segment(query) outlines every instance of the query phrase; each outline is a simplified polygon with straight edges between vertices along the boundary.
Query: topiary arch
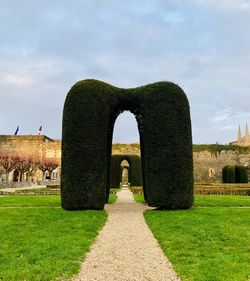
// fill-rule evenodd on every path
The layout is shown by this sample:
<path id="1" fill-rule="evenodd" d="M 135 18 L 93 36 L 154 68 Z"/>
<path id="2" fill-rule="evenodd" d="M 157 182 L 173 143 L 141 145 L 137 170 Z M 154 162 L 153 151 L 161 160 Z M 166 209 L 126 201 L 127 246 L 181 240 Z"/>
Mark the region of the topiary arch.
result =
<path id="1" fill-rule="evenodd" d="M 139 156 L 135 155 L 113 155 L 111 161 L 110 185 L 110 187 L 119 188 L 120 184 L 122 172 L 121 164 L 123 160 L 126 160 L 129 164 L 129 170 L 128 168 L 130 184 L 132 186 L 140 186 L 142 185 L 141 166 L 141 160 Z"/>
<path id="2" fill-rule="evenodd" d="M 248 183 L 248 175 L 247 168 L 243 166 L 235 165 L 226 165 L 222 170 L 222 179 L 223 183 Z"/>
<path id="3" fill-rule="evenodd" d="M 121 89 L 97 80 L 84 80 L 75 84 L 68 94 L 64 105 L 62 143 L 62 168 L 61 183 L 62 207 L 69 210 L 78 209 L 102 209 L 107 200 L 109 189 L 113 129 L 116 118 L 123 110 L 128 110 L 135 115 L 138 125 L 141 148 L 142 177 L 144 190 L 149 205 L 167 209 L 183 209 L 190 208 L 193 203 L 193 171 L 191 125 L 188 100 L 181 88 L 171 82 L 159 82 L 132 89 Z"/>

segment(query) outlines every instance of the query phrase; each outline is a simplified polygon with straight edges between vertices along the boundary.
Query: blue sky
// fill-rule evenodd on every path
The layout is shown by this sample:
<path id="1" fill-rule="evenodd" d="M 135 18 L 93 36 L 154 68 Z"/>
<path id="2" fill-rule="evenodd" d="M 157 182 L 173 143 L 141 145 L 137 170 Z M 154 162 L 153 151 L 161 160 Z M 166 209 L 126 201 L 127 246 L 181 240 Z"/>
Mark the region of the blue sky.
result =
<path id="1" fill-rule="evenodd" d="M 0 4 L 0 134 L 13 134 L 18 124 L 20 128 L 20 134 L 36 134 L 40 125 L 43 125 L 44 133 L 53 138 L 61 138 L 62 107 L 67 93 L 76 81 L 88 78 L 100 79 L 119 87 L 134 87 L 157 81 L 164 80 L 175 82 L 183 88 L 190 101 L 193 136 L 193 143 L 226 143 L 236 138 L 238 123 L 244 129 L 246 122 L 250 123 L 250 4 L 250 0 L 188 0 L 154 0 L 150 1 L 88 0 L 61 1 L 2 0 Z M 114 134 L 114 142 L 134 142 L 139 139 L 134 117 L 128 113 L 124 113 L 118 117 Z"/>

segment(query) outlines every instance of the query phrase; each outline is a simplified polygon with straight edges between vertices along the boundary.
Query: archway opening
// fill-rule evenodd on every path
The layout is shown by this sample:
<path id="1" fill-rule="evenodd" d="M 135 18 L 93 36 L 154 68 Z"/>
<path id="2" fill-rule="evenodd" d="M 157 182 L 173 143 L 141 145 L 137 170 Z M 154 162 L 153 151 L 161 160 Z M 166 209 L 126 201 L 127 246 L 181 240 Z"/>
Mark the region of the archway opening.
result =
<path id="1" fill-rule="evenodd" d="M 121 178 L 120 180 L 121 184 L 120 184 L 122 188 L 124 187 L 128 187 L 130 183 L 129 175 L 129 171 L 130 167 L 129 163 L 125 158 L 121 163 L 120 168 L 121 166 Z"/>
<path id="2" fill-rule="evenodd" d="M 139 131 L 141 126 L 140 121 L 134 114 L 129 111 L 124 111 L 118 115 L 115 121 L 113 130 L 112 145 L 111 165 L 110 178 L 110 188 L 125 188 L 131 186 L 142 186 L 142 175 L 141 152 L 140 138 Z"/>
<path id="3" fill-rule="evenodd" d="M 120 113 L 116 119 L 115 121 L 113 133 L 112 143 L 115 144 L 128 144 L 135 143 L 139 144 L 139 138 L 138 125 L 134 114 L 129 111 L 125 111 L 121 113 Z M 114 152 L 113 149 L 112 152 Z"/>
<path id="4" fill-rule="evenodd" d="M 16 168 L 13 173 L 13 182 L 18 182 L 19 180 L 20 174 L 19 176 L 19 172 Z"/>

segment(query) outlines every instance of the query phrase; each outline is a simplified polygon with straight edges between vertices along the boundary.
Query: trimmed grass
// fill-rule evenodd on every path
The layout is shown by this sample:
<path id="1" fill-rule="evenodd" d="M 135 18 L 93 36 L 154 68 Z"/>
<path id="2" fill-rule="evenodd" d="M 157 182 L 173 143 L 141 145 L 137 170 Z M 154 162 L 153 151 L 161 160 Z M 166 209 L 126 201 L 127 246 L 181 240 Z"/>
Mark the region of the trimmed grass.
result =
<path id="1" fill-rule="evenodd" d="M 250 197 L 244 196 L 203 196 L 195 196 L 195 207 L 189 210 L 167 211 L 147 211 L 144 215 L 146 220 L 154 235 L 159 242 L 164 252 L 172 263 L 176 271 L 180 276 L 182 281 L 246 281 L 250 280 L 250 208 L 237 208 L 250 206 Z M 136 202 L 144 202 L 143 195 L 135 195 Z"/>
<path id="2" fill-rule="evenodd" d="M 61 208 L 60 203 L 60 196 L 55 196 L 12 196 L 0 197 L 0 280 L 7 281 L 18 280 L 35 281 L 41 280 L 45 281 L 50 280 L 69 280 L 73 275 L 78 273 L 82 259 L 89 250 L 91 245 L 98 233 L 105 223 L 108 215 L 103 211 L 66 211 Z M 117 195 L 111 195 L 109 199 L 109 203 L 115 202 Z"/>
<path id="3" fill-rule="evenodd" d="M 0 197 L 0 208 L 3 207 L 57 207 L 61 207 L 61 197 L 58 195 L 37 195 L 35 196 L 6 196 Z M 112 203 L 111 204 L 115 202 L 118 196 L 114 194 L 110 194 L 108 203 Z"/>
<path id="4" fill-rule="evenodd" d="M 109 198 L 108 203 L 112 204 L 115 203 L 118 197 L 116 194 L 109 194 Z"/>
<path id="5" fill-rule="evenodd" d="M 145 203 L 144 195 L 139 194 L 135 194 L 137 195 L 134 195 L 134 200 L 139 203 Z"/>
<path id="6" fill-rule="evenodd" d="M 196 195 L 195 197 L 195 201 L 194 206 L 197 207 L 242 207 L 246 206 L 250 207 L 250 196 L 227 195 Z"/>
<path id="7" fill-rule="evenodd" d="M 227 195 L 195 195 L 195 198 L 194 207 L 250 207 L 250 196 Z M 139 194 L 133 196 L 136 202 L 141 203 L 145 203 L 144 196 Z"/>
<path id="8" fill-rule="evenodd" d="M 42 196 L 36 195 L 38 196 L 8 196 L 0 197 L 0 207 L 57 207 L 59 208 L 61 203 L 61 199 L 59 195 Z"/>
<path id="9" fill-rule="evenodd" d="M 172 263 L 176 271 L 181 277 L 181 281 L 248 281 L 250 274 L 250 213 L 249 209 L 225 208 L 212 208 L 202 209 L 194 208 L 194 209 L 183 211 L 149 211 L 145 213 L 145 218 L 154 235 L 159 242 L 164 252 Z"/>

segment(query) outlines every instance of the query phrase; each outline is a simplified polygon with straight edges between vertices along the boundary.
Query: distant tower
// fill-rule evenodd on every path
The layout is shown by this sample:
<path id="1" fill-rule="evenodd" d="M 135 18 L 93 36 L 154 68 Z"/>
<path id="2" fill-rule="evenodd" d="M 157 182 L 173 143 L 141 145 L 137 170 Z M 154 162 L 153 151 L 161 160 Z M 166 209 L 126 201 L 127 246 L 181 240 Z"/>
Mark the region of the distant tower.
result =
<path id="1" fill-rule="evenodd" d="M 242 138 L 240 124 L 238 127 L 238 138 L 237 143 L 238 145 L 242 145 Z"/>
<path id="2" fill-rule="evenodd" d="M 245 145 L 250 145 L 250 138 L 249 133 L 248 126 L 246 123 L 245 137 Z"/>

